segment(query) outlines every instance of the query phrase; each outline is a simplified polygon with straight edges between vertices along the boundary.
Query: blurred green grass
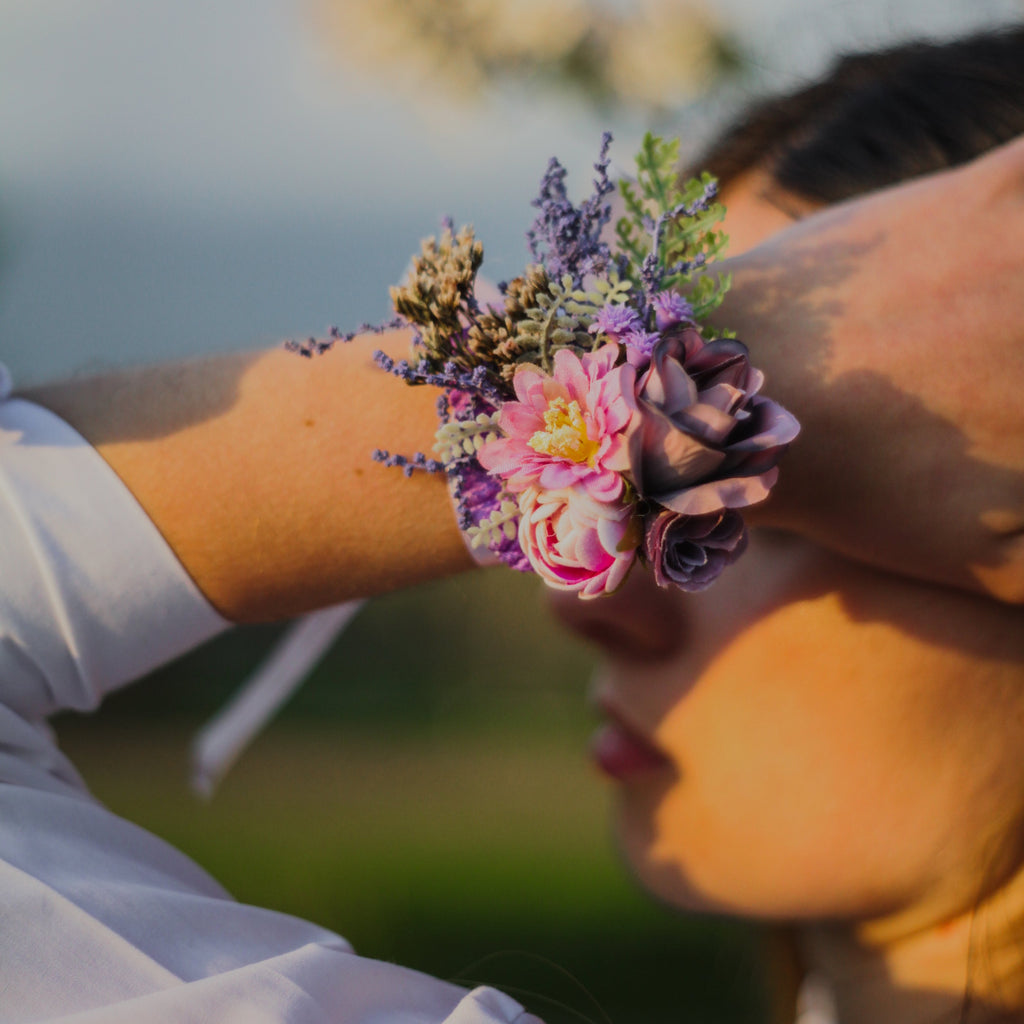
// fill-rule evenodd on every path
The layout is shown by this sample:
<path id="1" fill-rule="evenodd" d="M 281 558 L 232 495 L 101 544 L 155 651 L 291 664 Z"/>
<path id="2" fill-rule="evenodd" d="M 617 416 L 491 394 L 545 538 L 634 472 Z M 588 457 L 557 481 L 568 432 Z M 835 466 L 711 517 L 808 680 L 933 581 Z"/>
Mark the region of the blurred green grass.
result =
<path id="1" fill-rule="evenodd" d="M 594 724 L 583 699 L 592 656 L 556 631 L 536 599 L 534 581 L 503 574 L 479 574 L 375 602 L 361 615 L 283 714 L 233 769 L 209 804 L 195 799 L 186 789 L 188 743 L 197 726 L 259 661 L 278 634 L 277 628 L 238 630 L 115 697 L 93 720 L 67 716 L 57 724 L 61 741 L 96 794 L 115 810 L 185 850 L 239 898 L 312 920 L 344 935 L 364 955 L 390 960 L 469 985 L 487 982 L 507 990 L 550 1024 L 575 1022 L 753 1024 L 766 1018 L 756 932 L 734 924 L 685 917 L 654 904 L 635 887 L 618 861 L 610 837 L 608 791 L 586 758 L 586 740 Z"/>

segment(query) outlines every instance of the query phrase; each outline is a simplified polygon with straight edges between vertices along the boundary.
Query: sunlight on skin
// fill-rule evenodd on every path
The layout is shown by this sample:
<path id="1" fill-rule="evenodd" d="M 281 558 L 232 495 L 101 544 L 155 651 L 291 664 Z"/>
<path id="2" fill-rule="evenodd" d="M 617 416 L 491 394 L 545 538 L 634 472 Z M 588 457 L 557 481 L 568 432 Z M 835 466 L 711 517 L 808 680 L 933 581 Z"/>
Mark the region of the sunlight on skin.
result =
<path id="1" fill-rule="evenodd" d="M 792 529 L 855 558 L 919 578 L 985 592 L 1010 603 L 1024 603 L 1024 453 L 1018 439 L 1024 431 L 1024 413 L 1018 399 L 1023 338 L 1015 293 L 1024 261 L 1024 231 L 1006 230 L 1024 219 L 1024 140 L 1009 144 L 964 168 L 941 172 L 830 210 L 771 235 L 734 268 L 734 288 L 719 318 L 750 343 L 770 394 L 798 417 L 808 436 L 830 439 L 828 444 L 793 445 L 771 501 L 752 509 L 748 521 Z M 755 196 L 727 197 L 736 217 L 728 222 L 739 238 L 755 240 L 758 233 L 735 223 Z M 986 517 L 998 513 L 1005 524 L 999 533 L 986 526 Z M 780 208 L 761 212 L 763 223 L 779 223 Z M 899 508 L 899 515 L 878 517 L 877 509 Z"/>
<path id="2" fill-rule="evenodd" d="M 279 619 L 356 596 L 365 596 L 462 571 L 473 565 L 457 528 L 443 477 L 417 472 L 411 479 L 370 459 L 376 447 L 398 452 L 430 451 L 436 426 L 436 390 L 410 387 L 373 365 L 371 353 L 381 347 L 401 358 L 409 353 L 409 335 L 397 334 L 365 337 L 308 360 L 281 348 L 117 374 L 80 386 L 81 382 L 40 389 L 31 395 L 80 429 L 128 485 L 207 597 L 226 617 L 240 622 Z"/>

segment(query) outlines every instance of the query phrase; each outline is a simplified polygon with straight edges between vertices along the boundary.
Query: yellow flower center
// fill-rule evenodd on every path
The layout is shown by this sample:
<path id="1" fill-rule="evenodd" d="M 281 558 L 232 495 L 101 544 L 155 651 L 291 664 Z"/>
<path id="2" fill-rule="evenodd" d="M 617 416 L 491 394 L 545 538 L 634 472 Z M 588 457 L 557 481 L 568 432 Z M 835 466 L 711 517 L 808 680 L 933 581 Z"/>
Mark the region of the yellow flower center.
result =
<path id="1" fill-rule="evenodd" d="M 539 453 L 567 459 L 578 463 L 591 462 L 599 450 L 600 444 L 588 437 L 581 409 L 577 401 L 568 402 L 560 397 L 552 400 L 543 416 L 545 429 L 536 431 L 528 441 L 528 445 Z"/>

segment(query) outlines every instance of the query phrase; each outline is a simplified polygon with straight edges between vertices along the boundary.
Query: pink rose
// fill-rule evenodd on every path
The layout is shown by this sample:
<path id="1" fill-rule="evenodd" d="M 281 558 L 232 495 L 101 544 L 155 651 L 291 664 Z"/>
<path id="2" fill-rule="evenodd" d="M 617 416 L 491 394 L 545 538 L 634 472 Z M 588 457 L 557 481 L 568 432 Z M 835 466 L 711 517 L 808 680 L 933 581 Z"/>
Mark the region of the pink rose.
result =
<path id="1" fill-rule="evenodd" d="M 750 505 L 766 498 L 777 476 L 776 464 L 789 442 L 795 438 L 800 428 L 795 418 L 777 403 L 758 395 L 764 375 L 750 365 L 747 349 L 741 342 L 725 338 L 707 343 L 693 327 L 670 327 L 653 349 L 650 365 L 637 384 L 637 414 L 629 430 L 631 476 L 640 494 L 675 512 L 695 516 Z"/>
<path id="2" fill-rule="evenodd" d="M 623 492 L 623 473 L 630 466 L 625 433 L 636 411 L 634 394 L 635 370 L 628 364 L 617 365 L 618 345 L 611 343 L 580 357 L 566 347 L 555 352 L 552 376 L 530 363 L 517 368 L 513 382 L 517 400 L 502 404 L 497 425 L 504 436 L 483 445 L 476 456 L 482 467 L 502 477 L 508 490 L 516 493 L 535 485 L 550 491 L 582 484 L 597 501 L 616 501 Z"/>
<path id="3" fill-rule="evenodd" d="M 615 590 L 621 585 L 634 561 L 640 537 L 639 521 L 635 520 L 633 506 L 619 502 L 608 503 L 595 500 L 582 484 L 553 491 L 545 491 L 535 486 L 527 488 L 519 497 L 520 520 L 518 537 L 520 545 L 534 570 L 550 585 L 558 589 L 577 591 L 582 598 L 592 598 Z"/>

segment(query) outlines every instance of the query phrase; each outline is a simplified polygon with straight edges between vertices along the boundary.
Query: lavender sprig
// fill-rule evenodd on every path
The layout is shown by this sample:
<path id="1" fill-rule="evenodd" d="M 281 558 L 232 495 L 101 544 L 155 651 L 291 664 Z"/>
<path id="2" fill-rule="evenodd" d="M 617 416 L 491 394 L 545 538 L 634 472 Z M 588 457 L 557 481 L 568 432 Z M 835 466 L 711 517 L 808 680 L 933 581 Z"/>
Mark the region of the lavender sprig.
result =
<path id="1" fill-rule="evenodd" d="M 552 280 L 561 280 L 567 273 L 572 279 L 574 287 L 581 288 L 586 277 L 603 273 L 612 261 L 611 250 L 601 237 L 602 230 L 611 218 L 611 205 L 607 198 L 616 189 L 608 175 L 611 133 L 604 132 L 598 162 L 593 166 L 598 175 L 594 180 L 594 192 L 577 209 L 568 198 L 565 182 L 567 172 L 556 158 L 552 158 L 541 181 L 539 195 L 531 204 L 541 210 L 526 235 L 534 262 L 542 264 Z"/>
<path id="2" fill-rule="evenodd" d="M 394 317 L 380 324 L 363 323 L 350 332 L 343 332 L 336 326 L 329 326 L 327 338 L 310 337 L 303 341 L 289 339 L 283 344 L 286 350 L 307 358 L 323 354 L 334 346 L 337 342 L 346 343 L 351 342 L 355 337 L 365 334 L 383 334 L 389 331 L 403 328 L 408 326 L 405 320 L 400 317 Z"/>
<path id="3" fill-rule="evenodd" d="M 448 361 L 440 371 L 431 369 L 429 363 L 423 361 L 413 364 L 406 360 L 396 360 L 380 349 L 373 353 L 373 360 L 378 367 L 412 385 L 431 385 L 436 387 L 474 393 L 494 404 L 501 404 L 505 399 L 504 392 L 493 383 L 487 367 L 483 365 L 468 369 Z"/>
<path id="4" fill-rule="evenodd" d="M 371 459 L 388 467 L 402 469 L 405 476 L 411 477 L 416 469 L 429 473 L 438 473 L 447 471 L 444 462 L 428 457 L 422 452 L 415 452 L 411 457 L 396 453 L 391 453 L 383 449 L 375 449 L 371 454 Z"/>

